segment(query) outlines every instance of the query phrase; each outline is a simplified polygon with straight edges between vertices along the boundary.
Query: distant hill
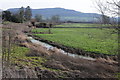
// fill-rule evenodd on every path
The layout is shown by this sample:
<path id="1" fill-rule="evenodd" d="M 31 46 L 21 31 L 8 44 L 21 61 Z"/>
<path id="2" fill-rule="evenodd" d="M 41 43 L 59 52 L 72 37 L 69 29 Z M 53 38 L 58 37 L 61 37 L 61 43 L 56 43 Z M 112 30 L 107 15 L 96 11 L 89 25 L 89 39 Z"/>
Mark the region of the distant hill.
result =
<path id="1" fill-rule="evenodd" d="M 95 18 L 100 16 L 100 14 L 92 13 L 84 13 L 77 11 L 68 9 L 60 8 L 46 8 L 42 9 L 32 9 L 32 16 L 33 18 L 36 14 L 40 14 L 45 18 L 49 18 L 54 15 L 59 15 L 62 21 L 63 20 L 66 21 L 64 20 L 71 21 L 75 21 L 88 22 L 92 22 L 97 20 L 97 18 Z M 10 11 L 13 13 L 14 13 L 18 12 L 19 8 L 13 8 L 11 9 L 7 9 Z"/>

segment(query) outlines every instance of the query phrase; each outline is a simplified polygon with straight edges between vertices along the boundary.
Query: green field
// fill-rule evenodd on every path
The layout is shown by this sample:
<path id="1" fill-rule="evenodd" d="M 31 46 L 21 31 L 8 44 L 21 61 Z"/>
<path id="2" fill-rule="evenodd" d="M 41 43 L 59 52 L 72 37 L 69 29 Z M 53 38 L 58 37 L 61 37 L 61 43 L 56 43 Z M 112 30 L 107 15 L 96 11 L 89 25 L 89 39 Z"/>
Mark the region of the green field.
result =
<path id="1" fill-rule="evenodd" d="M 52 28 L 52 30 L 51 30 L 53 34 L 33 34 L 44 39 L 56 42 L 63 45 L 70 47 L 84 49 L 82 50 L 96 52 L 100 53 L 111 54 L 117 54 L 118 44 L 118 38 L 117 31 L 112 29 L 97 29 L 89 28 L 91 29 L 85 28 Z M 36 32 L 46 32 L 49 30 L 47 29 L 41 28 L 39 29 L 34 29 L 31 31 Z"/>
<path id="2" fill-rule="evenodd" d="M 103 27 L 110 26 L 112 25 L 108 25 L 96 24 L 91 24 L 79 23 L 63 23 L 65 24 L 55 25 L 55 27 L 101 27 L 102 26 Z"/>

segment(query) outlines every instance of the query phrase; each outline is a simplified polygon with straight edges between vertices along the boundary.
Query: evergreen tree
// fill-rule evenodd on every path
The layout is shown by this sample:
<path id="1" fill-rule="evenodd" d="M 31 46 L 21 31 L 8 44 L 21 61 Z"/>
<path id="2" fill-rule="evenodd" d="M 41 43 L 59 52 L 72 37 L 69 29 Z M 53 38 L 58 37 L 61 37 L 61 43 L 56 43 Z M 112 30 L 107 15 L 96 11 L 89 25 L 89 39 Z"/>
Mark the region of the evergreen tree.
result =
<path id="1" fill-rule="evenodd" d="M 12 14 L 11 19 L 11 21 L 17 23 L 21 23 L 21 19 L 19 18 L 19 14 Z"/>
<path id="2" fill-rule="evenodd" d="M 21 21 L 20 14 L 16 13 L 17 14 L 13 14 L 9 11 L 3 11 L 2 14 L 2 20 L 4 21 L 8 21 L 12 22 L 21 23 Z"/>
<path id="3" fill-rule="evenodd" d="M 31 19 L 32 13 L 30 7 L 31 6 L 27 6 L 27 8 L 25 10 L 25 17 L 26 21 L 29 21 Z"/>
<path id="4" fill-rule="evenodd" d="M 24 8 L 22 6 L 19 10 L 19 19 L 22 21 L 20 22 L 24 22 Z"/>
<path id="5" fill-rule="evenodd" d="M 2 20 L 7 21 L 11 21 L 11 12 L 9 11 L 3 11 L 2 14 Z"/>

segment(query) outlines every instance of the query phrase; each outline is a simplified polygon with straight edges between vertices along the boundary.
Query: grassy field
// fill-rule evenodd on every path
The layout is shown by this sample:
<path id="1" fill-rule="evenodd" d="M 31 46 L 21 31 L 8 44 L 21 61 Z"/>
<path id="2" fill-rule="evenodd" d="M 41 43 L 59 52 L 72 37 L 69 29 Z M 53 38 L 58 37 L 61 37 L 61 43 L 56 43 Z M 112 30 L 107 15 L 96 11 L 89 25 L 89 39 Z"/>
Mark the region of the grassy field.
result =
<path id="1" fill-rule="evenodd" d="M 69 47 L 79 48 L 84 50 L 87 51 L 97 52 L 101 53 L 110 54 L 117 54 L 118 44 L 118 38 L 117 31 L 112 29 L 95 29 L 91 28 L 93 29 L 79 28 L 52 28 L 52 33 L 54 34 L 35 34 L 35 35 L 44 39 L 56 42 L 60 44 L 62 44 Z M 47 29 L 39 28 L 41 29 L 34 29 L 31 31 L 36 32 L 46 32 L 49 30 Z"/>
<path id="2" fill-rule="evenodd" d="M 95 24 L 91 24 L 79 23 L 63 23 L 65 24 L 55 25 L 55 27 L 101 27 L 102 26 L 103 27 L 110 26 L 112 25 L 107 25 Z"/>

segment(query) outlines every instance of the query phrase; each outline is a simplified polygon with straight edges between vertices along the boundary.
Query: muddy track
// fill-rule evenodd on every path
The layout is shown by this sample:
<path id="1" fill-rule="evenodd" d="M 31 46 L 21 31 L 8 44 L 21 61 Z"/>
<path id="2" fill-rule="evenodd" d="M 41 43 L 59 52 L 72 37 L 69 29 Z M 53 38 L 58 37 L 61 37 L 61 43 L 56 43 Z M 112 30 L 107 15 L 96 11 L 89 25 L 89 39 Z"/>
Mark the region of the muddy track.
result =
<path id="1" fill-rule="evenodd" d="M 118 59 L 117 55 L 113 55 L 100 53 L 94 52 L 90 52 L 79 49 L 74 48 L 62 45 L 55 42 L 54 42 L 40 38 L 41 37 L 34 36 L 31 34 L 30 34 L 27 36 L 31 36 L 35 39 L 49 44 L 55 47 L 62 49 L 67 52 L 72 53 L 73 53 L 84 56 L 89 56 L 93 58 L 103 58 L 108 59 L 109 58 L 115 61 L 119 60 Z"/>

